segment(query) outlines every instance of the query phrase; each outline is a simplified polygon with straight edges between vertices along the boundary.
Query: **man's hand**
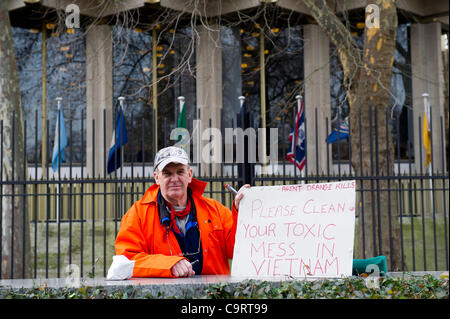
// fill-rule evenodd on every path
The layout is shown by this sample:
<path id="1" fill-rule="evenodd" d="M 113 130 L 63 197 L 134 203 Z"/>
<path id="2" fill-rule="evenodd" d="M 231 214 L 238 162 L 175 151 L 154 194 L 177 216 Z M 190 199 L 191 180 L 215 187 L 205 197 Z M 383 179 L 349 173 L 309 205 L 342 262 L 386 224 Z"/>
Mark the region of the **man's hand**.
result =
<path id="1" fill-rule="evenodd" d="M 239 190 L 238 193 L 235 197 L 234 202 L 234 204 L 237 210 L 239 210 L 239 204 L 241 200 L 242 199 L 244 194 L 243 195 L 243 191 L 245 188 L 249 188 L 252 187 L 248 184 L 244 184 Z"/>
<path id="2" fill-rule="evenodd" d="M 186 259 L 182 259 L 174 265 L 171 269 L 172 274 L 176 277 L 189 277 L 195 275 L 195 272 L 193 271 L 191 263 Z"/>

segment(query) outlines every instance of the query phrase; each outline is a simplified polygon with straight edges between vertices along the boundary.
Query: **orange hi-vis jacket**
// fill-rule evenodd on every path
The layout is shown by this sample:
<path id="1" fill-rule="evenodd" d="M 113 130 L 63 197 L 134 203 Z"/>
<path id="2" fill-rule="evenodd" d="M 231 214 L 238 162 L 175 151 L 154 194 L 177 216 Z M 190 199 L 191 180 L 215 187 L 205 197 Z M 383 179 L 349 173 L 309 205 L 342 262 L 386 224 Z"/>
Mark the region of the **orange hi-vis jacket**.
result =
<path id="1" fill-rule="evenodd" d="M 119 231 L 115 243 L 115 255 L 123 255 L 131 260 L 135 260 L 135 264 L 132 277 L 174 277 L 170 270 L 176 263 L 184 258 L 174 233 L 166 229 L 160 222 L 157 204 L 158 185 L 154 184 L 145 193 L 143 197 L 132 206 L 122 218 Z M 207 183 L 193 178 L 188 187 L 192 190 L 192 197 L 194 201 L 197 213 L 197 219 L 200 233 L 203 261 L 202 274 L 230 274 L 228 259 L 232 258 L 233 254 L 238 213 L 233 203 L 232 211 L 214 199 L 207 198 L 202 196 Z"/>

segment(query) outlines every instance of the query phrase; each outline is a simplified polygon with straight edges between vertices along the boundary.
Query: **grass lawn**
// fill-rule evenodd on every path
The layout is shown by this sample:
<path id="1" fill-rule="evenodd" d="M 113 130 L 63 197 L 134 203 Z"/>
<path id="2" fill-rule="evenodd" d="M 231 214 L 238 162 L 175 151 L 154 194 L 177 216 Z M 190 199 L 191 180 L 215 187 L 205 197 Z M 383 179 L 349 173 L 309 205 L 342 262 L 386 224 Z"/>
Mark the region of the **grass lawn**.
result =
<path id="1" fill-rule="evenodd" d="M 92 221 L 86 221 L 82 223 L 78 221 L 70 224 L 67 222 L 60 223 L 59 248 L 60 255 L 59 260 L 59 277 L 66 277 L 65 268 L 70 264 L 75 264 L 80 267 L 81 275 L 85 277 L 90 277 L 95 276 L 99 277 L 106 276 L 104 270 L 109 268 L 114 254 L 115 224 L 113 221 L 107 221 L 105 225 L 102 221 L 95 221 L 94 234 L 92 233 L 93 227 Z M 36 277 L 58 277 L 58 227 L 57 223 L 49 223 L 48 230 L 45 223 L 38 223 L 36 234 L 37 268 Z M 30 223 L 30 230 L 32 257 L 32 273 L 34 277 L 35 225 L 35 223 Z M 117 221 L 117 230 L 121 224 Z M 92 239 L 94 236 L 94 246 Z M 48 276 L 46 273 L 48 267 Z M 81 237 L 81 230 L 83 234 Z M 81 257 L 83 261 L 81 264 Z"/>
<path id="2" fill-rule="evenodd" d="M 437 270 L 448 270 L 448 246 L 449 226 L 447 218 L 447 228 L 445 233 L 445 225 L 443 216 L 437 216 L 433 222 L 432 216 L 425 218 L 425 227 L 423 227 L 422 217 L 403 218 L 402 223 L 405 258 L 408 271 Z M 447 237 L 447 245 L 445 241 L 445 234 Z M 424 262 L 424 251 L 426 257 Z M 447 254 L 446 251 L 446 244 L 447 246 Z"/>

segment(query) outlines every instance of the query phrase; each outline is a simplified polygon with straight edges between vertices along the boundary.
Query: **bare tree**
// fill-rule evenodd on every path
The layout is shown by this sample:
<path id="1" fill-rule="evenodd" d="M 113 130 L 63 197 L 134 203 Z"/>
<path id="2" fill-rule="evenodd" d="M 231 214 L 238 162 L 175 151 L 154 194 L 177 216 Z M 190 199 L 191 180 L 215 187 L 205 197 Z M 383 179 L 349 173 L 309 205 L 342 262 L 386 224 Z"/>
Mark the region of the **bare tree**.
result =
<path id="1" fill-rule="evenodd" d="M 2 154 L 2 180 L 10 181 L 25 180 L 27 167 L 24 159 L 24 133 L 19 85 L 18 74 L 11 32 L 9 16 L 5 1 L 1 1 L 0 8 L 0 110 Z M 25 202 L 18 194 L 23 193 L 25 186 L 7 184 L 2 186 L 2 202 L 0 218 L 1 232 L 1 273 L 3 278 L 9 278 L 18 277 L 25 278 L 30 276 L 29 233 L 26 213 Z"/>
<path id="2" fill-rule="evenodd" d="M 396 0 L 390 0 L 376 1 L 379 9 L 379 28 L 366 26 L 364 34 L 364 47 L 362 53 L 353 39 L 350 31 L 330 9 L 327 5 L 325 0 L 304 0 L 305 4 L 311 11 L 314 18 L 336 47 L 343 67 L 344 77 L 344 85 L 350 107 L 350 113 L 352 164 L 355 171 L 365 176 L 372 176 L 376 173 L 382 175 L 393 175 L 394 144 L 386 136 L 388 129 L 387 112 L 389 108 L 390 87 L 395 48 L 397 20 Z M 372 257 L 376 255 L 385 255 L 392 269 L 401 269 L 401 253 L 399 235 L 399 225 L 396 192 L 387 192 L 389 180 L 375 181 L 368 178 L 361 183 L 363 200 L 359 212 L 358 253 L 360 257 Z M 373 161 L 375 148 L 378 153 L 379 161 L 375 167 Z"/>

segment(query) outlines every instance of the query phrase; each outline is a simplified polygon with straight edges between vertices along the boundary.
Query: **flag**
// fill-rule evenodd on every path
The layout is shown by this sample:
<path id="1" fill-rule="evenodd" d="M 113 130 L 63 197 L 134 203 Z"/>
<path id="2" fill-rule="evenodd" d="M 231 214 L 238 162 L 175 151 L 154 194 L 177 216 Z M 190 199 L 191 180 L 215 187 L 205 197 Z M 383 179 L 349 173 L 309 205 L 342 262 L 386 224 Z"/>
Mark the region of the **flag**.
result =
<path id="1" fill-rule="evenodd" d="M 178 118 L 177 127 L 180 128 L 187 128 L 186 121 L 186 112 L 185 103 L 183 99 L 183 102 L 181 106 L 180 113 Z"/>
<path id="2" fill-rule="evenodd" d="M 186 115 L 185 102 L 183 97 L 180 111 L 180 112 L 177 123 L 177 127 L 187 129 L 186 120 Z M 182 139 L 182 137 L 180 134 L 178 137 L 178 141 L 179 143 Z"/>
<path id="3" fill-rule="evenodd" d="M 429 105 L 426 104 L 424 107 L 423 126 L 422 139 L 423 137 L 423 144 L 426 151 L 426 162 L 425 166 L 428 166 L 431 161 L 431 137 L 430 122 L 429 109 Z"/>
<path id="4" fill-rule="evenodd" d="M 304 113 L 304 109 L 303 102 L 301 102 L 299 111 L 298 111 L 294 125 L 292 130 L 289 136 L 289 142 L 290 144 L 286 159 L 297 166 L 300 171 L 304 168 L 306 160 L 306 155 L 305 142 L 306 138 L 305 133 L 305 128 L 304 119 L 305 121 Z"/>
<path id="5" fill-rule="evenodd" d="M 121 105 L 119 107 L 116 119 L 115 128 L 112 135 L 111 147 L 110 147 L 107 164 L 107 168 L 108 174 L 114 171 L 121 166 L 121 156 L 122 148 L 128 141 L 127 137 L 127 133 L 125 120 Z"/>
<path id="6" fill-rule="evenodd" d="M 243 99 L 242 98 L 241 102 L 239 114 L 242 116 L 243 116 L 248 113 L 248 112 L 246 108 L 245 100 Z"/>
<path id="7" fill-rule="evenodd" d="M 54 144 L 52 158 L 52 168 L 55 173 L 59 169 L 60 163 L 65 161 L 65 150 L 64 150 L 68 143 L 62 109 L 59 104 L 58 109 L 58 113 L 56 123 Z"/>
<path id="8" fill-rule="evenodd" d="M 326 142 L 329 144 L 333 143 L 339 140 L 347 139 L 348 141 L 349 137 L 349 128 L 346 122 L 344 120 L 339 126 L 339 128 L 338 129 L 334 128 L 330 135 L 327 137 Z"/>

